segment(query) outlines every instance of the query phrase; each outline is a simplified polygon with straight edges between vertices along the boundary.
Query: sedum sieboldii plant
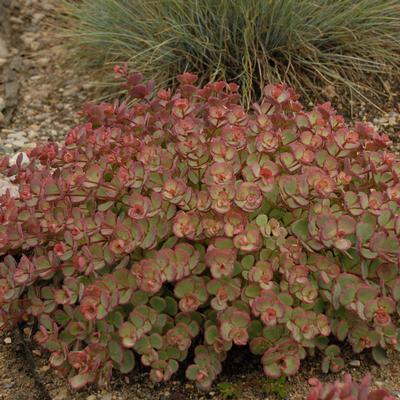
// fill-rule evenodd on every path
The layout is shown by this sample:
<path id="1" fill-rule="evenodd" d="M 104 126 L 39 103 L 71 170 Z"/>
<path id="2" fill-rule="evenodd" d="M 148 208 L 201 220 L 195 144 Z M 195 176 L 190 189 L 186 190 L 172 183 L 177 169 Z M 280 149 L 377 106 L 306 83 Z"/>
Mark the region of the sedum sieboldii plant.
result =
<path id="1" fill-rule="evenodd" d="M 302 359 L 319 351 L 323 354 L 322 370 L 336 372 L 344 366 L 338 342 L 348 342 L 356 354 L 369 349 L 378 363 L 386 362 L 386 350 L 400 350 L 398 317 L 400 300 L 399 249 L 400 225 L 400 162 L 389 150 L 390 140 L 367 124 L 356 124 L 353 129 L 326 103 L 306 112 L 292 89 L 279 84 L 264 87 L 262 100 L 247 113 L 241 105 L 237 85 L 220 81 L 196 87 L 197 76 L 187 73 L 177 76 L 181 86 L 175 91 L 164 88 L 152 97 L 152 83 L 143 83 L 140 74 L 128 74 L 125 68 L 117 67 L 114 72 L 124 80 L 129 99 L 136 98 L 132 107 L 123 102 L 90 104 L 83 109 L 84 123 L 70 130 L 63 144 L 47 143 L 28 151 L 28 163 L 20 155 L 15 164 L 4 158 L 0 168 L 20 188 L 17 198 L 8 193 L 0 197 L 0 322 L 4 329 L 18 322 L 38 326 L 34 339 L 50 353 L 50 364 L 76 388 L 95 382 L 106 386 L 114 369 L 128 374 L 139 360 L 150 369 L 150 378 L 156 382 L 169 380 L 186 358 L 191 357 L 185 376 L 207 390 L 223 368 L 223 361 L 233 346 L 246 346 L 254 355 L 259 355 L 265 374 L 275 379 L 297 373 Z"/>

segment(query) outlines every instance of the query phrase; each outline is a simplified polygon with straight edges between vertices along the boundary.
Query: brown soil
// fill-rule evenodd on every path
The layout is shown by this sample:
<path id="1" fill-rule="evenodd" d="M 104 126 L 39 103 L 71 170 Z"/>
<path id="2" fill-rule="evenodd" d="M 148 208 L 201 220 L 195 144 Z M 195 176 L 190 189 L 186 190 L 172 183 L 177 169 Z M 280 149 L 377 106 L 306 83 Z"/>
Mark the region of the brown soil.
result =
<path id="1" fill-rule="evenodd" d="M 83 103 L 93 97 L 94 90 L 89 74 L 78 73 L 65 62 L 66 55 L 60 39 L 56 36 L 57 31 L 56 8 L 60 3 L 56 0 L 0 0 L 0 38 L 7 44 L 8 56 L 2 60 L 0 52 L 0 108 L 3 99 L 3 107 L 0 111 L 0 153 L 13 153 L 30 146 L 35 141 L 60 140 L 69 128 L 78 122 L 77 113 Z M 47 357 L 29 340 L 29 334 L 20 335 L 17 330 L 3 335 L 0 339 L 0 400 L 128 400 L 151 399 L 155 400 L 224 399 L 224 392 L 217 383 L 228 383 L 228 389 L 233 390 L 237 399 L 270 399 L 279 398 L 270 391 L 273 387 L 262 372 L 258 360 L 249 357 L 248 353 L 238 351 L 225 362 L 225 371 L 209 393 L 201 393 L 180 374 L 173 381 L 163 385 L 155 385 L 148 378 L 148 374 L 145 370 L 136 371 L 128 376 L 115 376 L 108 391 L 92 387 L 80 392 L 71 392 L 65 379 L 57 377 L 47 365 Z M 381 112 L 367 104 L 347 104 L 329 87 L 324 96 L 326 100 L 332 100 L 341 111 L 361 120 L 370 120 L 381 130 L 388 132 L 395 143 L 394 150 L 398 152 L 400 123 L 399 104 L 399 80 L 385 83 L 387 93 L 382 97 Z M 385 386 L 393 390 L 400 400 L 400 357 L 392 354 L 389 366 L 377 367 L 368 354 L 355 355 L 350 353 L 346 356 L 347 366 L 346 371 L 359 378 L 369 371 L 373 376 L 375 387 Z M 342 374 L 320 376 L 320 358 L 316 357 L 303 363 L 301 373 L 287 381 L 283 386 L 287 399 L 304 399 L 309 387 L 307 382 L 310 376 L 318 376 L 325 381 L 333 381 Z"/>

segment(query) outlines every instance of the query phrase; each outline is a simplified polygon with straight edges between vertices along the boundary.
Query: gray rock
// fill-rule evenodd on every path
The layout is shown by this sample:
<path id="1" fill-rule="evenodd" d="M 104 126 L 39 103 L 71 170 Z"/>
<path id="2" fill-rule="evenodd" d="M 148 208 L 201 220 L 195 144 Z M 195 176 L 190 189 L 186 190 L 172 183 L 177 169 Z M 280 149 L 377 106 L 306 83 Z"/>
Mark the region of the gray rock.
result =
<path id="1" fill-rule="evenodd" d="M 68 97 L 74 95 L 79 92 L 80 88 L 77 86 L 73 86 L 66 88 L 63 93 L 64 98 L 65 97 Z"/>
<path id="2" fill-rule="evenodd" d="M 360 367 L 361 363 L 360 360 L 352 360 L 348 363 L 352 366 L 355 367 Z"/>
<path id="3" fill-rule="evenodd" d="M 31 139 L 35 139 L 38 135 L 38 132 L 33 130 L 30 130 L 28 133 L 28 137 Z"/>
<path id="4" fill-rule="evenodd" d="M 2 97 L 0 97 L 0 112 L 4 110 L 6 106 L 6 103 L 4 98 Z"/>
<path id="5" fill-rule="evenodd" d="M 18 139 L 20 140 L 15 140 L 12 142 L 13 146 L 17 148 L 21 148 L 24 147 L 28 140 L 27 139 L 23 140 L 24 139 Z"/>
<path id="6" fill-rule="evenodd" d="M 49 64 L 50 60 L 50 58 L 48 57 L 42 57 L 38 59 L 37 58 L 37 63 L 42 66 L 45 66 Z"/>
<path id="7" fill-rule="evenodd" d="M 9 133 L 8 137 L 14 139 L 24 140 L 25 136 L 26 136 L 24 132 L 20 131 L 15 131 L 17 132 L 13 132 Z"/>
<path id="8" fill-rule="evenodd" d="M 41 114 L 37 114 L 35 117 L 35 120 L 38 121 L 43 121 L 47 119 L 49 115 L 46 113 L 39 113 Z"/>
<path id="9" fill-rule="evenodd" d="M 14 106 L 18 104 L 18 98 L 19 82 L 16 80 L 12 81 L 7 82 L 4 86 L 5 88 L 5 92 L 8 106 Z"/>
<path id="10" fill-rule="evenodd" d="M 6 44 L 6 43 L 0 36 L 0 59 L 6 59 L 8 56 L 8 50 Z"/>
<path id="11" fill-rule="evenodd" d="M 32 17 L 32 22 L 35 24 L 39 23 L 45 16 L 45 14 L 41 13 L 34 13 Z"/>
<path id="12" fill-rule="evenodd" d="M 53 399 L 54 400 L 69 400 L 70 398 L 70 396 L 68 390 L 65 388 L 63 388 L 57 393 Z"/>

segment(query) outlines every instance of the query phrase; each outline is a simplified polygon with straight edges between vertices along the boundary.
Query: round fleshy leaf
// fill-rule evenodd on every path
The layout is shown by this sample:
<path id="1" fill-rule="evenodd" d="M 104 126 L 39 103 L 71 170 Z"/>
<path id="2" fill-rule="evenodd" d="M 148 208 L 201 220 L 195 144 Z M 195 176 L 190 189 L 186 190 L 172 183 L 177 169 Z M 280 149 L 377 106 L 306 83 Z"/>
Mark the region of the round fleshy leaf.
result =
<path id="1" fill-rule="evenodd" d="M 219 334 L 218 329 L 216 325 L 211 325 L 213 326 L 208 327 L 205 332 L 205 339 L 208 344 L 211 344 L 215 342 L 215 341 L 219 336 Z"/>
<path id="2" fill-rule="evenodd" d="M 76 390 L 78 390 L 84 387 L 89 381 L 89 375 L 87 374 L 79 374 L 69 378 L 69 382 L 72 388 Z"/>
<path id="3" fill-rule="evenodd" d="M 324 374 L 325 372 L 325 374 L 329 372 L 330 368 L 331 361 L 329 357 L 324 357 L 324 358 L 321 365 L 321 369 Z"/>
<path id="4" fill-rule="evenodd" d="M 150 342 L 152 346 L 153 347 L 158 350 L 159 349 L 161 349 L 163 345 L 163 338 L 161 335 L 157 334 L 152 334 L 150 337 Z"/>
<path id="5" fill-rule="evenodd" d="M 174 291 L 175 296 L 179 298 L 182 298 L 187 295 L 192 294 L 194 293 L 195 289 L 195 285 L 194 281 L 190 278 L 186 278 L 188 279 L 184 279 L 176 284 Z"/>
<path id="6" fill-rule="evenodd" d="M 173 316 L 174 316 L 177 314 L 178 310 L 178 306 L 176 301 L 173 297 L 169 296 L 168 296 L 166 297 L 165 298 L 166 306 L 165 311 L 168 315 Z"/>
<path id="7" fill-rule="evenodd" d="M 284 366 L 282 367 L 282 371 L 286 376 L 290 376 L 295 374 L 298 370 L 300 366 L 300 362 L 298 358 L 294 356 L 284 356 Z"/>
<path id="8" fill-rule="evenodd" d="M 263 370 L 265 374 L 269 377 L 274 378 L 279 378 L 282 374 L 281 370 L 278 364 L 279 363 L 270 363 L 272 364 L 265 365 L 263 366 Z"/>
<path id="9" fill-rule="evenodd" d="M 129 348 L 134 346 L 137 340 L 137 332 L 136 328 L 132 323 L 128 322 L 124 322 L 120 327 L 118 332 L 120 337 L 121 337 L 123 346 Z"/>
<path id="10" fill-rule="evenodd" d="M 150 303 L 151 307 L 159 313 L 161 313 L 165 310 L 166 306 L 166 300 L 161 297 L 157 296 L 150 298 Z"/>
<path id="11" fill-rule="evenodd" d="M 113 340 L 111 340 L 108 344 L 108 348 L 109 354 L 111 359 L 116 362 L 119 363 L 122 361 L 123 357 L 123 349 L 121 345 L 117 342 Z"/>
<path id="12" fill-rule="evenodd" d="M 375 361 L 376 362 L 380 365 L 385 365 L 389 364 L 390 361 L 387 356 L 386 351 L 386 350 L 380 347 L 374 347 L 372 350 L 372 355 Z"/>
<path id="13" fill-rule="evenodd" d="M 199 371 L 199 367 L 196 365 L 190 365 L 186 370 L 186 377 L 190 380 L 196 380 L 197 375 Z"/>
<path id="14" fill-rule="evenodd" d="M 123 353 L 123 357 L 122 361 L 119 365 L 120 372 L 125 374 L 128 373 L 134 369 L 135 365 L 135 360 L 133 352 L 129 350 L 125 350 Z"/>
<path id="15" fill-rule="evenodd" d="M 265 338 L 261 337 L 256 337 L 250 341 L 250 350 L 253 354 L 257 355 L 261 355 L 266 351 L 267 351 L 270 346 L 270 344 Z"/>
<path id="16" fill-rule="evenodd" d="M 243 257 L 241 263 L 244 269 L 246 270 L 250 270 L 253 265 L 254 265 L 255 259 L 253 255 L 245 255 L 247 256 Z"/>
<path id="17" fill-rule="evenodd" d="M 340 353 L 341 352 L 339 347 L 335 345 L 330 345 L 325 349 L 325 353 L 328 357 L 332 357 L 331 358 L 339 355 Z"/>

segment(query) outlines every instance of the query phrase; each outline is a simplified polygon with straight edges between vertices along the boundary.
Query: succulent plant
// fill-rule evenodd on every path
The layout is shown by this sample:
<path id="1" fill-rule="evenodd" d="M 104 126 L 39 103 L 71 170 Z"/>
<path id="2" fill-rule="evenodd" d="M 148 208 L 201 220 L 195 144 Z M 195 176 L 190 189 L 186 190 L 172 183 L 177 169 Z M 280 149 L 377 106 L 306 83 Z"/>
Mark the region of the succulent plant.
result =
<path id="1" fill-rule="evenodd" d="M 162 90 L 152 97 L 151 84 L 143 83 L 140 74 L 130 74 L 122 67 L 115 71 L 124 80 L 129 102 L 90 104 L 81 112 L 86 121 L 69 131 L 63 144 L 48 143 L 27 151 L 28 163 L 19 158 L 12 166 L 7 156 L 0 163 L 0 172 L 10 178 L 19 189 L 18 197 L 9 192 L 0 197 L 0 327 L 6 329 L 19 322 L 38 326 L 33 338 L 50 353 L 50 364 L 76 388 L 95 382 L 107 386 L 114 369 L 127 374 L 138 360 L 150 369 L 150 376 L 155 382 L 168 381 L 195 347 L 195 357 L 185 374 L 201 388 L 208 389 L 222 369 L 222 364 L 232 346 L 246 346 L 260 358 L 266 375 L 274 379 L 296 374 L 305 355 L 323 351 L 322 371 L 337 371 L 344 366 L 336 341 L 347 341 L 356 353 L 369 349 L 377 363 L 387 363 L 386 351 L 399 351 L 400 266 L 400 162 L 388 149 L 390 141 L 367 124 L 356 124 L 351 129 L 327 102 L 305 112 L 294 91 L 283 85 L 267 85 L 262 101 L 247 112 L 240 104 L 236 85 L 218 81 L 196 88 L 196 76 L 187 72 L 177 78 L 182 84 L 176 91 Z"/>
<path id="2" fill-rule="evenodd" d="M 345 374 L 343 381 L 337 381 L 332 384 L 324 384 L 315 378 L 310 378 L 309 383 L 313 386 L 306 400 L 323 400 L 334 399 L 369 400 L 395 400 L 395 397 L 390 394 L 388 390 L 384 389 L 378 389 L 374 390 L 369 388 L 371 377 L 369 374 L 364 377 L 360 383 L 354 382 L 349 374 Z"/>

